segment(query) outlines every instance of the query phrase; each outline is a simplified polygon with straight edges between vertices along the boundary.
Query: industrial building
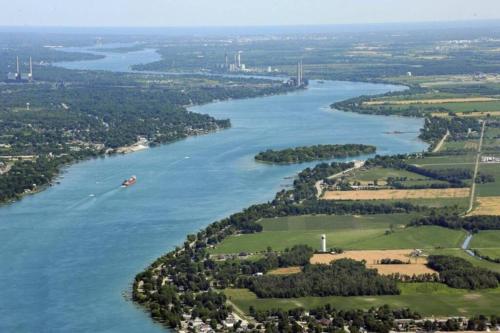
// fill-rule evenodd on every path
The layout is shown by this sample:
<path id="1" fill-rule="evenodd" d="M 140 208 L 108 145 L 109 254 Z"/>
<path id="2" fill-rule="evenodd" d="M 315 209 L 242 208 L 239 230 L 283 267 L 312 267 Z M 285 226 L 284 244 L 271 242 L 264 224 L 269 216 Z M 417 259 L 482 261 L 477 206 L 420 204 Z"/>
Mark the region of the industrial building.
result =
<path id="1" fill-rule="evenodd" d="M 12 73 L 13 72 L 9 72 L 7 75 L 7 82 L 32 82 L 34 78 L 33 76 L 33 72 L 32 59 L 33 58 L 29 57 L 29 72 L 27 73 L 22 73 L 20 70 L 20 65 L 19 58 L 17 55 L 16 60 L 16 72 Z"/>

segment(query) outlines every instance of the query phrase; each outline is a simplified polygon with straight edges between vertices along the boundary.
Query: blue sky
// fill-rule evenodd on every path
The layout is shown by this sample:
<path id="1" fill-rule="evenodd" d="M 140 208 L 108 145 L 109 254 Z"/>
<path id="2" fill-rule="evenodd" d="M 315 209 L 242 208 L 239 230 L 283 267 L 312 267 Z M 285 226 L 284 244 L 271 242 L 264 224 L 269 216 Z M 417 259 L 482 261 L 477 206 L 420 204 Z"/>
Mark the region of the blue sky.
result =
<path id="1" fill-rule="evenodd" d="M 500 0 L 247 0 L 243 1 L 239 0 L 0 0 L 0 25 L 5 26 L 151 26 L 159 27 L 168 26 L 235 26 L 335 24 L 432 21 L 443 21 L 485 19 L 500 19 Z"/>

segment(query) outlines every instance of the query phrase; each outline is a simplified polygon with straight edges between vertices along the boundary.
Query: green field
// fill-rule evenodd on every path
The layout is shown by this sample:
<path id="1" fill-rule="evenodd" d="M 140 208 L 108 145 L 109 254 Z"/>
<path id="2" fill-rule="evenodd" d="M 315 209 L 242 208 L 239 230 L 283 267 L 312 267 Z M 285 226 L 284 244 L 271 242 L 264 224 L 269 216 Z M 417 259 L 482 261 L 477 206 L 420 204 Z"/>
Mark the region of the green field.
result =
<path id="1" fill-rule="evenodd" d="M 475 152 L 477 151 L 478 141 L 478 139 L 472 139 L 468 140 L 463 140 L 455 141 L 447 140 L 444 145 L 443 148 L 444 151 L 450 150 L 453 151 L 461 150 Z"/>
<path id="2" fill-rule="evenodd" d="M 485 248 L 500 248 L 500 231 L 498 230 L 488 230 L 486 231 L 481 231 L 475 235 L 474 236 L 471 242 L 471 247 L 480 249 Z"/>
<path id="3" fill-rule="evenodd" d="M 380 185 L 385 185 L 385 181 L 389 178 L 405 178 L 405 180 L 399 181 L 403 184 L 407 186 L 414 186 L 418 185 L 423 186 L 428 186 L 432 184 L 445 183 L 446 182 L 425 177 L 421 175 L 404 170 L 400 169 L 378 167 L 373 168 L 357 170 L 354 174 L 347 179 L 352 183 L 356 181 L 365 182 L 374 182 L 376 179 Z"/>
<path id="4" fill-rule="evenodd" d="M 477 194 L 480 196 L 500 196 L 500 164 L 481 164 L 479 170 L 479 171 L 484 173 L 493 175 L 495 178 L 495 182 L 483 184 L 479 184 L 477 187 Z"/>
<path id="5" fill-rule="evenodd" d="M 392 111 L 400 112 L 408 110 L 412 108 L 417 108 L 425 112 L 435 112 L 440 109 L 443 108 L 450 112 L 483 112 L 500 111 L 500 101 L 487 101 L 483 102 L 464 102 L 424 104 L 413 104 L 409 105 L 395 104 L 377 105 L 377 107 L 388 109 Z M 423 96 L 413 95 L 409 99 L 413 100 L 435 98 L 462 98 L 465 96 Z M 386 99 L 382 99 L 389 103 L 390 101 Z M 393 100 L 403 100 L 394 98 Z"/>
<path id="6" fill-rule="evenodd" d="M 500 248 L 483 248 L 478 250 L 480 255 L 483 256 L 487 256 L 493 259 L 500 259 Z M 500 264 L 496 264 L 499 265 L 500 267 Z"/>
<path id="7" fill-rule="evenodd" d="M 410 164 L 413 164 L 424 167 L 431 166 L 442 166 L 448 168 L 454 167 L 456 164 L 456 167 L 469 164 L 473 164 L 475 161 L 475 154 L 465 154 L 463 155 L 437 156 L 427 156 L 423 158 L 411 158 L 406 161 Z"/>
<path id="8" fill-rule="evenodd" d="M 392 215 L 352 216 L 309 216 L 287 217 L 271 219 L 265 219 L 260 222 L 264 226 L 264 231 L 260 233 L 231 236 L 225 240 L 215 248 L 211 250 L 213 254 L 265 251 L 269 246 L 274 250 L 283 250 L 298 244 L 305 244 L 319 250 L 321 233 L 327 235 L 327 247 L 337 247 L 354 250 L 373 249 L 397 249 L 424 248 L 428 249 L 437 247 L 448 248 L 458 248 L 465 237 L 465 232 L 433 226 L 417 227 L 404 227 L 414 216 L 407 214 L 390 214 Z M 393 233 L 386 235 L 384 234 L 393 225 Z"/>
<path id="9" fill-rule="evenodd" d="M 374 167 L 367 170 L 361 170 L 355 172 L 352 178 L 354 180 L 363 181 L 384 180 L 390 177 L 394 178 L 398 177 L 400 178 L 405 177 L 409 179 L 421 179 L 426 178 L 417 174 L 403 170 L 396 169 L 390 168 Z"/>
<path id="10" fill-rule="evenodd" d="M 395 296 L 336 297 L 308 297 L 289 299 L 258 299 L 251 291 L 244 289 L 230 289 L 224 290 L 229 300 L 242 310 L 248 312 L 250 305 L 259 310 L 278 308 L 285 310 L 300 307 L 308 309 L 327 304 L 331 304 L 336 309 L 367 309 L 387 304 L 394 308 L 403 308 L 408 307 L 426 316 L 439 316 L 474 315 L 483 314 L 487 315 L 500 314 L 500 289 L 492 289 L 477 291 L 470 291 L 450 288 L 442 284 L 434 283 L 412 283 L 399 285 L 403 294 Z"/>

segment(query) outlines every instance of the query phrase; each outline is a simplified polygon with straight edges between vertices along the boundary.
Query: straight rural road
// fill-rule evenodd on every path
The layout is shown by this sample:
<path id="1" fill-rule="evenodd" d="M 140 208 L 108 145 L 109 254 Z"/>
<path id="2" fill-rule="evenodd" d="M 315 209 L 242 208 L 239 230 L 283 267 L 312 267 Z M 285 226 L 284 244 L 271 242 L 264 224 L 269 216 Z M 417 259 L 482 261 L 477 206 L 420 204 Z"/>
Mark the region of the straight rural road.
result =
<path id="1" fill-rule="evenodd" d="M 479 168 L 480 161 L 482 148 L 483 141 L 485 128 L 486 126 L 486 121 L 483 121 L 481 131 L 480 139 L 477 153 L 475 166 L 474 173 L 473 175 L 471 188 L 470 197 L 469 207 L 466 213 L 467 214 L 468 214 L 473 210 L 474 200 L 475 198 L 476 180 Z"/>
<path id="2" fill-rule="evenodd" d="M 432 152 L 439 152 L 447 139 L 449 137 L 450 133 L 450 132 L 448 129 L 446 133 L 443 137 L 433 150 Z"/>
<path id="3" fill-rule="evenodd" d="M 326 178 L 329 179 L 334 179 L 341 176 L 346 174 L 352 171 L 360 168 L 364 166 L 365 162 L 366 161 L 354 161 L 354 167 L 351 168 L 330 176 Z M 317 191 L 317 197 L 319 200 L 321 196 L 323 191 L 323 180 L 322 180 L 315 182 L 315 186 Z"/>

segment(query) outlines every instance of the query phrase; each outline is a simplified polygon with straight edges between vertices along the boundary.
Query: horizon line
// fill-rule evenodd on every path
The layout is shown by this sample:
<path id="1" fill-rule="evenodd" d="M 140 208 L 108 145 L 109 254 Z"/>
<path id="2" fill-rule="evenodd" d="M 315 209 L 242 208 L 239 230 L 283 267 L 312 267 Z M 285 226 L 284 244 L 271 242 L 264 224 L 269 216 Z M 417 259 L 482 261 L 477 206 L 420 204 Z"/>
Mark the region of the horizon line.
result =
<path id="1" fill-rule="evenodd" d="M 174 25 L 170 26 L 154 25 L 133 25 L 129 26 L 123 25 L 31 25 L 27 24 L 21 25 L 0 25 L 0 29 L 5 28 L 49 28 L 72 29 L 94 29 L 98 28 L 119 29 L 129 29 L 133 28 L 142 29 L 177 29 L 218 28 L 218 29 L 225 28 L 288 28 L 326 27 L 347 26 L 389 25 L 412 24 L 430 24 L 469 23 L 500 23 L 500 18 L 493 19 L 472 19 L 450 20 L 433 20 L 411 21 L 372 22 L 333 23 L 324 23 L 318 24 L 308 23 L 286 24 L 268 24 L 246 25 Z"/>

